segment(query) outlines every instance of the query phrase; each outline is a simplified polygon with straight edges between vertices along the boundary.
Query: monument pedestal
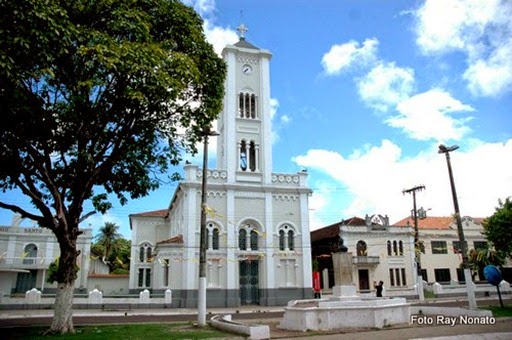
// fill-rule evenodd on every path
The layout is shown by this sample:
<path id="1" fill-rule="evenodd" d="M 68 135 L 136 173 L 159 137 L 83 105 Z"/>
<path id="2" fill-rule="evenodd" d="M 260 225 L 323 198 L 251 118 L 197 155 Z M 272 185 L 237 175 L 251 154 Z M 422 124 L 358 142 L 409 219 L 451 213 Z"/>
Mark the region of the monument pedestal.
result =
<path id="1" fill-rule="evenodd" d="M 335 285 L 333 288 L 333 293 L 334 297 L 357 297 L 356 288 L 353 282 L 352 275 L 352 252 L 338 252 L 332 254 L 333 267 L 334 271 L 335 281 Z"/>
<path id="2" fill-rule="evenodd" d="M 396 324 L 408 323 L 410 316 L 409 305 L 404 298 L 391 298 L 359 297 L 353 281 L 352 270 L 353 270 L 352 253 L 348 252 L 340 236 L 340 252 L 332 254 L 335 282 L 333 289 L 333 297 L 328 299 L 306 300 L 297 300 L 289 302 L 279 328 L 298 331 L 317 330 L 327 330 L 349 328 L 380 328 Z"/>
<path id="3" fill-rule="evenodd" d="M 334 297 L 357 297 L 356 289 L 356 285 L 344 285 L 340 286 L 335 286 L 332 288 L 332 292 Z"/>

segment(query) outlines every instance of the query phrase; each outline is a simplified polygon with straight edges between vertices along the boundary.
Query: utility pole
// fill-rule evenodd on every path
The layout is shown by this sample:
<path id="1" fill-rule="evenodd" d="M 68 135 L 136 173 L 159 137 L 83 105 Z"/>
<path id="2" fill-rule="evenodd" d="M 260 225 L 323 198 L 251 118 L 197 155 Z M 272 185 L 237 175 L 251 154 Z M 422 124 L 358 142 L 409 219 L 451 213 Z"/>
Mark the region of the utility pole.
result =
<path id="1" fill-rule="evenodd" d="M 216 136 L 220 134 L 208 128 L 203 131 L 204 141 L 203 159 L 202 180 L 201 210 L 200 225 L 199 273 L 198 292 L 198 326 L 202 327 L 206 325 L 206 239 L 207 235 L 206 230 L 206 210 L 207 206 L 206 202 L 207 196 L 207 178 L 208 156 L 208 136 Z"/>
<path id="2" fill-rule="evenodd" d="M 413 210 L 414 228 L 415 232 L 414 237 L 414 246 L 416 267 L 417 289 L 418 296 L 420 301 L 424 301 L 423 279 L 421 269 L 421 260 L 420 256 L 421 253 L 419 245 L 418 217 L 418 212 L 416 204 L 416 192 L 419 191 L 425 190 L 425 185 L 419 185 L 421 186 L 416 186 L 412 188 L 403 190 L 402 192 L 404 195 L 412 193 L 413 197 Z"/>
<path id="3" fill-rule="evenodd" d="M 456 190 L 454 180 L 450 158 L 450 152 L 457 150 L 460 146 L 455 145 L 448 147 L 442 144 L 438 148 L 438 153 L 445 154 L 448 170 L 451 187 L 451 190 L 454 207 L 459 240 L 462 256 L 462 262 L 468 298 L 468 301 L 470 309 L 477 309 L 477 306 L 475 294 L 475 289 L 472 280 L 471 272 L 468 265 L 467 243 L 466 243 L 463 229 Z"/>

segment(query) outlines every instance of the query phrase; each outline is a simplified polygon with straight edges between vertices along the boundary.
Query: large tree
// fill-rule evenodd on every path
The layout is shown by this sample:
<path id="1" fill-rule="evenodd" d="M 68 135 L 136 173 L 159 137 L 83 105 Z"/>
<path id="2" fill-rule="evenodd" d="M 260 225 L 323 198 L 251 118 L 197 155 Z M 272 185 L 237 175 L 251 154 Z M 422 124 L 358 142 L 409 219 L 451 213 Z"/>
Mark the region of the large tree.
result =
<path id="1" fill-rule="evenodd" d="M 59 243 L 61 255 L 56 279 L 58 283 L 53 321 L 50 332 L 73 332 L 72 307 L 76 260 L 79 252 L 76 248 L 77 237 L 81 234 L 78 223 L 90 213 L 84 210 L 84 203 L 92 202 L 93 210 L 102 213 L 111 208 L 110 197 L 117 197 L 121 204 L 146 195 L 159 185 L 158 174 L 164 173 L 180 162 L 182 151 L 195 151 L 195 144 L 221 110 L 225 65 L 206 41 L 200 17 L 189 7 L 176 0 L 3 0 L 0 4 L 0 106 L 3 114 L 0 130 L 0 186 L 3 191 L 15 189 L 27 196 L 34 208 L 29 209 L 15 202 L 1 201 L 0 207 L 37 221 L 40 226 L 53 231 Z"/>
<path id="2" fill-rule="evenodd" d="M 492 242 L 496 250 L 505 254 L 509 257 L 512 257 L 512 202 L 509 196 L 505 201 L 499 200 L 498 204 L 493 215 L 485 219 L 483 223 L 484 227 L 484 234 L 489 241 Z"/>

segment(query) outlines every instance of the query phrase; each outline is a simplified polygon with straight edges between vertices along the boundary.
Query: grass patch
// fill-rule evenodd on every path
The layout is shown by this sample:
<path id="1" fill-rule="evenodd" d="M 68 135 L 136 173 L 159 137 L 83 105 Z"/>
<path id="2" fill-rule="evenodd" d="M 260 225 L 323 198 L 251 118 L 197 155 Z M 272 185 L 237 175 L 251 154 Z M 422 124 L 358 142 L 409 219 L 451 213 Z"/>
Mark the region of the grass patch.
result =
<path id="1" fill-rule="evenodd" d="M 427 299 L 432 299 L 436 298 L 436 294 L 432 291 L 428 290 L 424 290 L 424 297 Z"/>
<path id="2" fill-rule="evenodd" d="M 494 317 L 512 317 L 512 306 L 508 305 L 506 305 L 502 308 L 501 306 L 492 306 L 482 307 L 482 309 L 491 310 Z"/>
<path id="3" fill-rule="evenodd" d="M 42 335 L 49 327 L 27 327 L 7 328 L 1 329 L 2 338 L 7 339 L 74 339 L 143 339 L 147 340 L 152 339 L 199 339 L 222 338 L 233 337 L 233 334 L 223 332 L 208 326 L 199 328 L 189 323 L 166 323 L 162 324 L 134 324 L 112 325 L 84 326 L 79 326 L 75 327 L 76 333 L 72 334 L 44 336 Z"/>

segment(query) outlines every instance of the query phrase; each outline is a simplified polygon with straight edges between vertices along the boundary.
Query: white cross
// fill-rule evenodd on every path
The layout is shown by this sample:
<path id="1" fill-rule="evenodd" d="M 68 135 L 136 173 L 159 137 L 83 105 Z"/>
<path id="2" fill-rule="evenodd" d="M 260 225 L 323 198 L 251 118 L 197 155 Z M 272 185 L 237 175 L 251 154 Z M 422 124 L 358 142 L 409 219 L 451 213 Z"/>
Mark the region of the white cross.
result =
<path id="1" fill-rule="evenodd" d="M 248 28 L 243 24 L 242 24 L 237 27 L 237 31 L 239 32 L 240 38 L 245 38 L 245 34 L 248 30 Z"/>

